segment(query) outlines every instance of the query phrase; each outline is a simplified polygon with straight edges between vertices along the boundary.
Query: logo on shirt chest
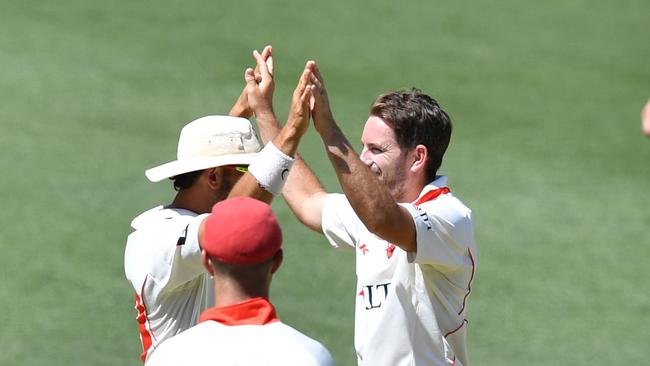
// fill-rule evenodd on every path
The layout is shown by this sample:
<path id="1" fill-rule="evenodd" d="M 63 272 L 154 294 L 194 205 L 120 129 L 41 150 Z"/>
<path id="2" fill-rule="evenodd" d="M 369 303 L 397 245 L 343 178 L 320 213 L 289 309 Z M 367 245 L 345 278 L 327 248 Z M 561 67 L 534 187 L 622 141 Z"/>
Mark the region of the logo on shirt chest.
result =
<path id="1" fill-rule="evenodd" d="M 362 296 L 364 303 L 365 309 L 368 310 L 379 308 L 385 303 L 389 293 L 389 287 L 391 283 L 387 281 L 387 283 L 376 284 L 372 285 L 364 285 L 361 290 L 358 294 L 358 296 Z"/>
<path id="2" fill-rule="evenodd" d="M 394 252 L 396 248 L 396 244 L 388 243 L 385 248 L 385 251 L 386 259 L 390 259 L 393 255 Z M 357 248 L 363 256 L 366 256 L 370 251 L 370 250 L 367 244 L 362 244 L 357 247 Z"/>

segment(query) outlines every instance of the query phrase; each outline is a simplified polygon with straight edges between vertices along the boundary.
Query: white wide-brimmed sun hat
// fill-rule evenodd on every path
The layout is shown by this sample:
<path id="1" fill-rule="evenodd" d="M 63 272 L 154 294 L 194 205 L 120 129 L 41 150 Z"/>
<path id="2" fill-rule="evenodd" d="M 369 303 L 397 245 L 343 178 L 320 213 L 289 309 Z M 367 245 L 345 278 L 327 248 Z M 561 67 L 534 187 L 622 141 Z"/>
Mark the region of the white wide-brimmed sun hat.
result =
<path id="1" fill-rule="evenodd" d="M 244 118 L 228 116 L 206 116 L 197 119 L 184 126 L 180 134 L 177 151 L 177 160 L 169 162 L 145 171 L 145 175 L 150 181 L 155 182 L 189 172 L 226 165 L 248 165 L 253 162 L 261 148 L 258 138 L 250 122 Z"/>

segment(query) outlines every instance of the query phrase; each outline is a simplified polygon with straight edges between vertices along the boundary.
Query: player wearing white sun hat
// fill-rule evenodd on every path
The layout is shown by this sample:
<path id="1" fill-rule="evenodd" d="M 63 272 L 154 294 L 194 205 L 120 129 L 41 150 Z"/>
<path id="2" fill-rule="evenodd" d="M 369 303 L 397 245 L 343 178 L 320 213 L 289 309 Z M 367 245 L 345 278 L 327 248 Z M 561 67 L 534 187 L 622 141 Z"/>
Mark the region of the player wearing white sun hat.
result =
<path id="1" fill-rule="evenodd" d="M 170 204 L 153 208 L 135 217 L 131 225 L 135 231 L 128 236 L 124 261 L 126 278 L 132 283 L 135 293 L 137 317 L 143 349 L 141 360 L 145 362 L 161 342 L 195 325 L 202 311 L 214 304 L 213 283 L 202 266 L 198 235 L 199 225 L 214 204 L 229 197 L 250 196 L 268 203 L 281 191 L 299 142 L 309 125 L 308 97 L 309 93 L 309 72 L 305 71 L 298 82 L 287 122 L 281 133 L 260 151 L 261 146 L 249 120 L 235 116 L 248 117 L 258 109 L 256 100 L 273 93 L 272 75 L 267 70 L 264 80 L 248 68 L 246 88 L 231 111 L 232 116 L 206 116 L 190 122 L 182 129 L 178 144 L 177 159 L 146 171 L 146 175 L 153 183 L 168 178 L 173 180 L 176 196 Z M 259 56 L 272 65 L 271 49 L 267 46 Z"/>

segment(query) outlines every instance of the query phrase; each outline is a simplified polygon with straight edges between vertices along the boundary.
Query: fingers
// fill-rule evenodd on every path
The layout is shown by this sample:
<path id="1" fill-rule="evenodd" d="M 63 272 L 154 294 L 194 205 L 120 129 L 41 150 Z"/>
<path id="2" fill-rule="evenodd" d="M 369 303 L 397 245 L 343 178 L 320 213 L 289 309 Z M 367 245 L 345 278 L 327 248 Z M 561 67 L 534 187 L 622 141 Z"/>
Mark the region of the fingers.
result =
<path id="1" fill-rule="evenodd" d="M 305 68 L 299 79 L 298 83 L 294 91 L 294 97 L 299 96 L 301 96 L 305 91 L 306 90 L 311 78 L 311 72 L 309 69 Z"/>
<path id="2" fill-rule="evenodd" d="M 265 46 L 261 54 L 262 57 L 265 61 L 269 72 L 272 76 L 274 73 L 274 67 L 272 53 L 272 46 L 270 45 L 266 45 L 268 46 Z"/>
<path id="3" fill-rule="evenodd" d="M 309 105 L 308 106 L 310 113 L 314 113 L 315 105 L 316 103 L 313 94 L 315 91 L 315 87 L 312 85 L 310 89 Z"/>
<path id="4" fill-rule="evenodd" d="M 272 52 L 272 48 L 270 45 L 266 45 L 268 46 L 265 46 L 261 54 L 261 56 L 265 61 L 270 74 L 272 75 L 273 73 L 273 63 L 271 54 Z M 256 64 L 255 69 L 255 79 L 259 84 L 262 80 L 262 76 L 260 70 L 259 65 Z"/>
<path id="5" fill-rule="evenodd" d="M 267 60 L 270 55 L 271 55 L 272 49 L 270 45 L 266 45 L 268 46 L 265 46 L 261 54 L 262 58 L 265 60 Z"/>
<path id="6" fill-rule="evenodd" d="M 255 77 L 254 70 L 250 68 L 245 69 L 245 73 L 244 77 L 247 84 L 251 82 L 255 82 Z"/>
<path id="7" fill-rule="evenodd" d="M 310 82 L 314 85 L 313 92 L 315 98 L 318 98 L 314 102 L 319 101 L 322 97 L 326 97 L 326 91 L 322 76 L 315 61 L 311 60 L 308 61 L 306 66 L 311 72 Z"/>
<path id="8" fill-rule="evenodd" d="M 321 73 L 315 61 L 309 61 L 308 63 L 316 79 L 318 79 L 323 85 L 324 83 L 324 81 Z"/>
<path id="9" fill-rule="evenodd" d="M 262 56 L 257 50 L 253 50 L 253 56 L 255 59 L 257 63 L 257 67 L 255 68 L 259 69 L 259 72 L 262 78 L 262 80 L 270 80 L 272 79 L 272 75 L 269 71 L 266 61 Z"/>
<path id="10" fill-rule="evenodd" d="M 307 108 L 311 111 L 312 110 L 311 105 L 312 107 L 311 97 L 312 99 L 312 91 L 314 87 L 313 85 L 308 85 L 304 90 L 300 98 L 303 108 Z"/>
<path id="11" fill-rule="evenodd" d="M 244 78 L 246 82 L 246 88 L 250 90 L 251 87 L 257 87 L 258 83 L 254 70 L 251 68 L 247 68 L 245 71 Z"/>
<path id="12" fill-rule="evenodd" d="M 272 56 L 270 54 L 269 56 L 266 60 L 267 68 L 270 74 L 273 75 L 274 75 L 274 60 Z"/>

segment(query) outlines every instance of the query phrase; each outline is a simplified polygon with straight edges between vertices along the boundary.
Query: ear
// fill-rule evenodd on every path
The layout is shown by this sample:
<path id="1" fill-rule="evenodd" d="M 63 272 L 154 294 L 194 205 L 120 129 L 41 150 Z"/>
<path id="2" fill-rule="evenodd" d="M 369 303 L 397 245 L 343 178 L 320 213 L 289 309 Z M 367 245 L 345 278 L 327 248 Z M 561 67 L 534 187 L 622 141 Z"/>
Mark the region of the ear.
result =
<path id="1" fill-rule="evenodd" d="M 216 167 L 214 168 L 209 168 L 205 170 L 204 174 L 206 174 L 208 184 L 211 190 L 215 191 L 218 190 L 221 185 L 222 177 L 222 172 L 220 167 Z"/>
<path id="2" fill-rule="evenodd" d="M 283 252 L 281 248 L 273 257 L 273 261 L 271 271 L 271 273 L 275 273 L 279 268 L 283 260 Z"/>
<path id="3" fill-rule="evenodd" d="M 215 272 L 208 254 L 207 253 L 203 248 L 201 252 L 202 261 L 203 265 L 208 272 L 213 278 L 215 274 Z"/>
<path id="4" fill-rule="evenodd" d="M 423 145 L 419 144 L 412 150 L 411 157 L 411 163 L 410 170 L 413 172 L 425 172 L 426 168 L 426 163 L 428 159 L 428 149 Z"/>

